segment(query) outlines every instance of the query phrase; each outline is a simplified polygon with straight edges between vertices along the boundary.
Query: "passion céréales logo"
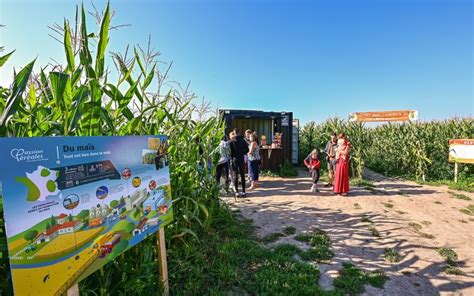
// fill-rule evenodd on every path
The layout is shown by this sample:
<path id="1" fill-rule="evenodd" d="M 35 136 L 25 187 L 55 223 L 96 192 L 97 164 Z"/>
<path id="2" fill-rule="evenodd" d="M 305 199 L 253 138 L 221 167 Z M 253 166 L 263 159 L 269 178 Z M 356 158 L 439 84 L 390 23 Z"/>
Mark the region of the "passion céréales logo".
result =
<path id="1" fill-rule="evenodd" d="M 42 150 L 28 150 L 15 148 L 13 149 L 12 149 L 10 153 L 12 157 L 13 158 L 19 162 L 28 162 L 43 161 L 47 160 L 44 156 L 44 151 Z"/>

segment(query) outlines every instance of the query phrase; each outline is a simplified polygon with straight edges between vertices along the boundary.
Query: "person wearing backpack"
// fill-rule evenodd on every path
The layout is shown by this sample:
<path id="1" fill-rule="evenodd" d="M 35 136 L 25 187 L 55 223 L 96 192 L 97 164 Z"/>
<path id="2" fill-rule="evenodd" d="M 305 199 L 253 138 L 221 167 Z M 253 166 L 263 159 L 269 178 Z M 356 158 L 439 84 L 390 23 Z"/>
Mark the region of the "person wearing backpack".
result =
<path id="1" fill-rule="evenodd" d="M 248 156 L 249 166 L 249 175 L 251 179 L 251 186 L 252 187 L 248 188 L 252 190 L 257 188 L 258 186 L 259 175 L 260 155 L 260 150 L 258 142 L 258 137 L 256 133 L 252 133 L 249 138 L 250 140 Z"/>
<path id="2" fill-rule="evenodd" d="M 311 191 L 314 192 L 320 192 L 317 188 L 317 182 L 319 181 L 320 175 L 320 163 L 319 154 L 317 149 L 315 149 L 304 159 L 304 163 L 307 168 L 308 168 L 310 173 L 312 177 L 312 181 L 313 185 L 312 184 Z"/>

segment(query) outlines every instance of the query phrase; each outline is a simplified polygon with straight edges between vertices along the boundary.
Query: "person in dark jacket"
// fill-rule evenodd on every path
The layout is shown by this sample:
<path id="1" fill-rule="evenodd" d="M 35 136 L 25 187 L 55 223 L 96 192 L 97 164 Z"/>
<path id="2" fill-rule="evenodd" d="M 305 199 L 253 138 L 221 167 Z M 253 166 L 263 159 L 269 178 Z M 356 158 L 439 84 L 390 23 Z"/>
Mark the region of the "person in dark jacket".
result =
<path id="1" fill-rule="evenodd" d="M 245 182 L 245 170 L 244 172 L 245 164 L 244 157 L 249 151 L 248 145 L 243 136 L 240 135 L 240 129 L 234 129 L 235 139 L 230 142 L 229 144 L 231 152 L 231 165 L 233 173 L 235 192 L 236 196 L 240 196 L 244 197 L 246 196 L 245 189 L 246 189 Z M 239 193 L 238 186 L 238 179 L 240 175 L 241 180 L 242 190 L 242 194 Z"/>

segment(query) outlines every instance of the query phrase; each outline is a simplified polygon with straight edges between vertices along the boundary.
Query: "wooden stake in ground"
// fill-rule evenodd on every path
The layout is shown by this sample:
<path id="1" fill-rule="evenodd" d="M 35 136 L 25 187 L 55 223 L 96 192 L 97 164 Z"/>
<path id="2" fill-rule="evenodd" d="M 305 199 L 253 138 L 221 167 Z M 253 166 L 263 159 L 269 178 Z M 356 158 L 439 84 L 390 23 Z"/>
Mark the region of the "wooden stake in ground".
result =
<path id="1" fill-rule="evenodd" d="M 163 228 L 160 228 L 158 233 L 157 236 L 158 240 L 157 241 L 157 249 L 159 257 L 159 262 L 160 280 L 162 281 L 164 288 L 164 294 L 165 296 L 169 296 L 169 282 L 168 278 L 167 257 L 166 252 L 165 237 L 165 233 Z"/>
<path id="2" fill-rule="evenodd" d="M 455 162 L 454 171 L 454 182 L 457 183 L 458 168 L 458 164 L 459 163 Z"/>

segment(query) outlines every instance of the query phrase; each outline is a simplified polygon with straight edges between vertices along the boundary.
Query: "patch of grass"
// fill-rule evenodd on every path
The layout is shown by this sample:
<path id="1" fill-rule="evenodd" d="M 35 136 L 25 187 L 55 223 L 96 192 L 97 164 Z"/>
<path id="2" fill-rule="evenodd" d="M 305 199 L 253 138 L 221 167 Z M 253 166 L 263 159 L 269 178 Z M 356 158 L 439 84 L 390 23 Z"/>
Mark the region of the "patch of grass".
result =
<path id="1" fill-rule="evenodd" d="M 471 178 L 466 178 L 468 179 L 462 179 L 455 183 L 453 180 L 440 180 L 436 181 L 418 182 L 418 183 L 423 185 L 424 184 L 434 186 L 440 186 L 447 185 L 449 189 L 463 191 L 470 192 L 474 192 L 474 183 Z"/>
<path id="2" fill-rule="evenodd" d="M 461 275 L 465 274 L 457 267 L 458 256 L 456 252 L 450 248 L 446 248 L 444 247 L 442 248 L 438 248 L 437 250 L 438 254 L 444 258 L 447 264 L 444 268 L 444 272 L 448 274 L 455 275 Z"/>
<path id="3" fill-rule="evenodd" d="M 393 208 L 395 206 L 391 203 L 383 203 L 385 207 L 389 208 Z"/>
<path id="4" fill-rule="evenodd" d="M 255 295 L 320 295 L 324 292 L 318 287 L 319 271 L 316 267 L 281 256 L 276 255 L 264 260 L 254 267 L 256 270 L 241 280 L 246 291 L 250 291 Z"/>
<path id="5" fill-rule="evenodd" d="M 298 235 L 294 238 L 300 241 L 308 243 L 311 247 L 306 251 L 302 252 L 299 254 L 302 260 L 306 261 L 327 262 L 335 255 L 331 248 L 331 241 L 327 233 L 318 229 L 316 229 L 311 232 Z"/>
<path id="6" fill-rule="evenodd" d="M 436 237 L 434 235 L 422 232 L 418 232 L 419 235 L 424 238 L 431 239 L 435 239 Z"/>
<path id="7" fill-rule="evenodd" d="M 436 204 L 442 204 L 442 202 L 438 201 L 433 202 Z"/>
<path id="8" fill-rule="evenodd" d="M 437 250 L 438 254 L 442 256 L 446 261 L 448 264 L 455 265 L 457 260 L 458 260 L 458 256 L 456 252 L 452 249 L 443 247 L 444 248 L 438 248 Z"/>
<path id="9" fill-rule="evenodd" d="M 298 241 L 303 242 L 309 243 L 311 241 L 312 235 L 308 233 L 301 233 L 297 235 L 293 238 Z"/>
<path id="10" fill-rule="evenodd" d="M 373 271 L 368 273 L 367 276 L 368 276 L 367 280 L 368 284 L 372 285 L 374 287 L 381 289 L 383 289 L 385 283 L 388 278 L 383 271 L 377 270 L 379 271 Z"/>
<path id="11" fill-rule="evenodd" d="M 403 215 L 408 213 L 404 211 L 396 211 L 397 213 Z"/>
<path id="12" fill-rule="evenodd" d="M 459 210 L 465 214 L 469 215 L 474 216 L 474 204 L 472 204 L 470 205 L 464 209 Z"/>
<path id="13" fill-rule="evenodd" d="M 422 221 L 421 223 L 426 226 L 428 226 L 432 224 L 430 221 Z"/>
<path id="14" fill-rule="evenodd" d="M 368 228 L 372 235 L 376 237 L 380 237 L 380 233 L 379 232 L 376 228 L 375 225 L 372 224 L 368 226 Z"/>
<path id="15" fill-rule="evenodd" d="M 447 274 L 456 275 L 464 275 L 464 272 L 460 270 L 457 266 L 456 266 L 449 265 L 444 268 L 444 272 Z"/>
<path id="16" fill-rule="evenodd" d="M 393 248 L 385 248 L 384 253 L 384 257 L 386 261 L 393 263 L 399 262 L 401 259 L 401 257 L 397 251 Z"/>
<path id="17" fill-rule="evenodd" d="M 282 256 L 288 257 L 292 257 L 297 254 L 301 254 L 301 250 L 297 247 L 291 244 L 281 244 L 277 246 L 276 246 L 274 250 L 274 253 Z"/>
<path id="18" fill-rule="evenodd" d="M 361 222 L 368 223 L 373 223 L 373 221 L 366 215 L 364 215 L 361 220 Z"/>
<path id="19" fill-rule="evenodd" d="M 269 170 L 263 170 L 259 173 L 261 177 L 269 177 L 274 178 L 279 177 L 277 173 L 275 172 L 273 172 Z"/>
<path id="20" fill-rule="evenodd" d="M 422 225 L 414 222 L 410 222 L 409 225 L 417 234 L 424 238 L 430 239 L 434 239 L 435 237 L 434 235 L 426 233 L 419 231 L 422 229 Z M 431 223 L 428 221 L 423 221 L 422 224 L 426 225 L 430 225 Z"/>
<path id="21" fill-rule="evenodd" d="M 364 284 L 369 284 L 375 287 L 379 288 L 383 288 L 384 284 L 387 279 L 384 273 L 379 271 L 371 272 L 365 272 L 355 266 L 351 263 L 343 263 L 343 269 L 339 270 L 339 275 L 334 281 L 334 285 L 338 291 L 340 291 L 345 294 L 354 295 L 363 293 L 365 290 Z"/>
<path id="22" fill-rule="evenodd" d="M 464 223 L 468 223 L 466 220 L 462 219 L 457 221 L 460 221 L 458 222 Z"/>
<path id="23" fill-rule="evenodd" d="M 354 203 L 355 210 L 356 209 L 362 209 L 362 208 L 359 203 Z"/>
<path id="24" fill-rule="evenodd" d="M 278 233 L 272 233 L 265 236 L 261 239 L 262 242 L 267 244 L 268 243 L 272 243 L 280 239 L 280 238 L 286 236 L 282 233 L 276 232 Z"/>
<path id="25" fill-rule="evenodd" d="M 284 234 L 288 235 L 292 235 L 296 233 L 296 228 L 292 226 L 287 226 L 289 227 L 286 227 L 283 231 Z"/>
<path id="26" fill-rule="evenodd" d="M 474 192 L 474 182 L 470 182 L 461 180 L 456 183 L 452 181 L 449 182 L 448 187 L 450 189 L 469 192 Z"/>
<path id="27" fill-rule="evenodd" d="M 421 230 L 422 226 L 422 225 L 419 224 L 414 222 L 410 222 L 409 225 L 411 227 L 416 231 L 417 231 Z"/>
<path id="28" fill-rule="evenodd" d="M 321 247 L 313 247 L 309 249 L 306 251 L 304 251 L 299 254 L 302 260 L 307 261 L 315 261 L 319 263 L 324 262 L 328 262 L 334 255 L 333 251 L 327 247 L 323 246 Z"/>
<path id="29" fill-rule="evenodd" d="M 448 192 L 451 196 L 451 198 L 454 198 L 462 200 L 467 200 L 467 201 L 471 200 L 471 198 L 464 194 L 456 193 L 457 192 L 448 191 Z"/>

